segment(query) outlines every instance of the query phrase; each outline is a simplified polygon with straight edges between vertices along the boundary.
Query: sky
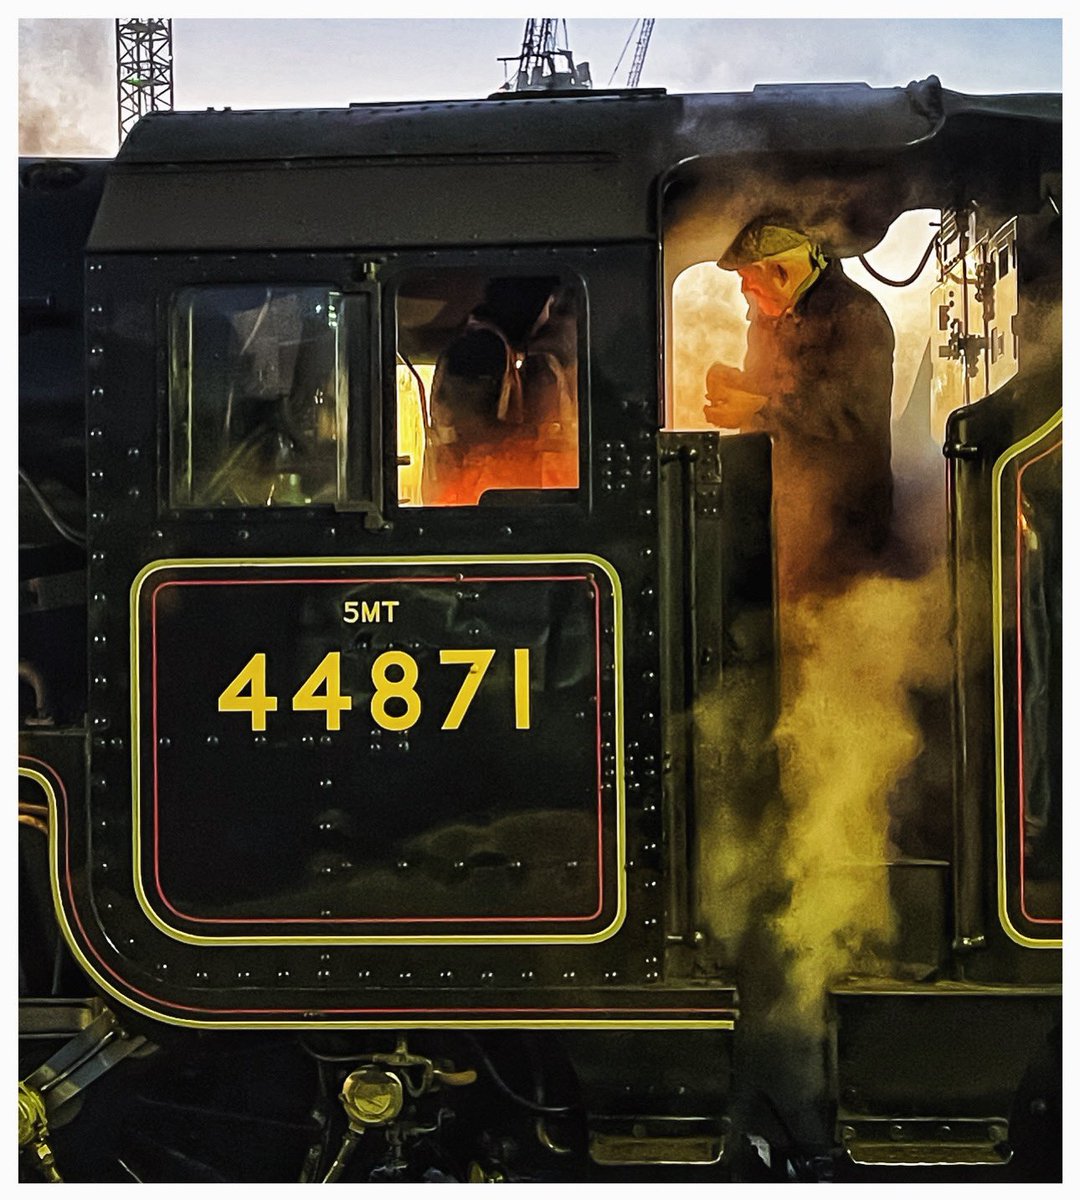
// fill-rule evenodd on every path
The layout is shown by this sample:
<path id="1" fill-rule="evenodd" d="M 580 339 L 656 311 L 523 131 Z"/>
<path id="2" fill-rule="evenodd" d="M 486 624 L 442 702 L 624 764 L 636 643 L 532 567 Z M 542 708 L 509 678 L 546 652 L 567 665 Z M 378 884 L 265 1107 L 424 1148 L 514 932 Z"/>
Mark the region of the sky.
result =
<path id="1" fill-rule="evenodd" d="M 525 18 L 399 19 L 173 17 L 175 108 L 346 107 L 350 102 L 481 97 L 496 90 L 505 78 L 499 57 L 516 54 L 520 46 Z M 677 92 L 750 90 L 755 83 L 847 81 L 894 87 L 936 73 L 947 88 L 978 93 L 1062 90 L 1062 22 L 1057 19 L 713 19 L 657 18 L 639 85 Z M 117 150 L 114 19 L 34 18 L 18 23 L 20 152 L 109 156 Z M 625 84 L 633 51 L 633 16 L 613 18 L 567 18 L 568 43 L 577 60 L 589 60 L 595 87 L 607 86 L 626 47 L 613 84 Z"/>

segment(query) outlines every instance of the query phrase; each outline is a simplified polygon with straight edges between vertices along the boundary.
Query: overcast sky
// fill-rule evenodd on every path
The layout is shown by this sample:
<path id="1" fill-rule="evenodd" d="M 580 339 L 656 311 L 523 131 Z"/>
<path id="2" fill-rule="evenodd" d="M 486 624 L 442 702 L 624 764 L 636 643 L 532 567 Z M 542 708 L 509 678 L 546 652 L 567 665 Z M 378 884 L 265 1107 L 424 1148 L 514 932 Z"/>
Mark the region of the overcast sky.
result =
<path id="1" fill-rule="evenodd" d="M 175 102 L 177 108 L 342 106 L 358 101 L 480 97 L 497 89 L 505 75 L 498 58 L 518 52 L 525 19 L 225 19 L 173 18 Z M 1060 91 L 1063 85 L 1060 20 L 983 19 L 976 20 L 876 19 L 657 19 L 639 84 L 675 92 L 749 90 L 757 82 L 860 81 L 889 87 L 937 73 L 945 87 L 968 92 Z M 116 135 L 114 20 L 28 19 L 19 21 L 20 151 L 76 155 L 115 153 Z M 576 59 L 590 61 L 595 86 L 606 86 L 625 47 L 614 83 L 625 84 L 633 51 L 631 18 L 567 18 L 568 41 Z"/>

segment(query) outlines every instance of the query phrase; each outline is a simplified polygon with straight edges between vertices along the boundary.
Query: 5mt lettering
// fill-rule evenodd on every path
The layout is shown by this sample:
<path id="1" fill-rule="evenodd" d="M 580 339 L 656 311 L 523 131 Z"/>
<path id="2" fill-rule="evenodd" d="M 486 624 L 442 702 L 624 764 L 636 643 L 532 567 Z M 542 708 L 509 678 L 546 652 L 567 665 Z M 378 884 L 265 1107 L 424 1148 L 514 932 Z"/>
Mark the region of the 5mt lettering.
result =
<path id="1" fill-rule="evenodd" d="M 420 676 L 417 660 L 403 651 L 391 650 L 380 654 L 371 665 L 371 678 L 374 691 L 371 700 L 371 717 L 382 728 L 397 731 L 413 728 L 422 713 L 422 700 L 416 688 Z M 341 730 L 341 713 L 353 709 L 353 697 L 341 693 L 341 652 L 333 651 L 327 654 L 292 697 L 291 710 L 323 712 L 327 731 Z M 261 652 L 254 655 L 218 697 L 218 711 L 248 713 L 253 731 L 266 731 L 268 713 L 279 711 L 279 697 L 267 693 L 267 655 Z M 495 649 L 445 649 L 439 651 L 440 664 L 468 667 L 458 692 L 440 727 L 444 730 L 459 729 L 496 653 Z M 528 648 L 514 648 L 514 715 L 516 728 L 524 731 L 531 727 Z"/>

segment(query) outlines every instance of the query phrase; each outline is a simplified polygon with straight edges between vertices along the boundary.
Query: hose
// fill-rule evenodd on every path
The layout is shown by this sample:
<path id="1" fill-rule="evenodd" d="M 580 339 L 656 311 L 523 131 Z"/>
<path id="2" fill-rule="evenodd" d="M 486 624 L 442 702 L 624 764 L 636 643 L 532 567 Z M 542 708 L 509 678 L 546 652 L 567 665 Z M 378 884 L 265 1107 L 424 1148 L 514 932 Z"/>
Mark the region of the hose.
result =
<path id="1" fill-rule="evenodd" d="M 879 282 L 892 287 L 901 288 L 909 286 L 916 281 L 926 265 L 938 241 L 939 235 L 935 233 L 925 251 L 915 271 L 906 279 L 902 281 L 891 280 L 878 272 L 869 264 L 864 255 L 858 255 L 858 261 L 871 276 Z"/>

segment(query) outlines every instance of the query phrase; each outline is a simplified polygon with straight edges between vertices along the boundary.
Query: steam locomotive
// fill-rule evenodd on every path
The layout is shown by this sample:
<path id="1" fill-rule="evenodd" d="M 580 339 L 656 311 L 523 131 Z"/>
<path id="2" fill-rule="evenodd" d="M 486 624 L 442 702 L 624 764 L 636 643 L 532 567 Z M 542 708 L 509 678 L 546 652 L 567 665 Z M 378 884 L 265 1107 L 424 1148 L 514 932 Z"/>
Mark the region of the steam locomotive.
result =
<path id="1" fill-rule="evenodd" d="M 931 80 L 886 90 L 858 84 L 756 87 L 751 94 L 502 93 L 485 101 L 355 105 L 344 111 L 155 113 L 141 120 L 113 161 L 23 160 L 20 164 L 20 1162 L 24 1178 L 80 1181 L 1049 1180 L 1061 1177 L 1061 560 L 1060 97 L 960 95 Z M 834 827 L 799 862 L 837 868 L 822 896 L 868 886 L 891 913 L 872 954 L 841 955 L 796 1021 L 777 1004 L 814 943 L 777 934 L 801 879 L 783 876 L 796 826 L 775 734 L 785 708 L 785 634 L 776 583 L 770 438 L 704 431 L 676 421 L 680 276 L 718 254 L 760 212 L 784 211 L 834 258 L 867 255 L 902 213 L 935 210 L 938 282 L 910 410 L 932 427 L 949 613 L 937 689 L 918 718 L 945 754 L 936 789 L 916 770 L 896 783 L 907 799 L 889 839 L 851 859 Z M 448 394 L 470 411 L 468 361 L 495 359 L 499 407 L 530 435 L 511 446 L 447 418 Z M 841 782 L 877 737 L 828 760 Z"/>

